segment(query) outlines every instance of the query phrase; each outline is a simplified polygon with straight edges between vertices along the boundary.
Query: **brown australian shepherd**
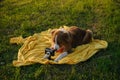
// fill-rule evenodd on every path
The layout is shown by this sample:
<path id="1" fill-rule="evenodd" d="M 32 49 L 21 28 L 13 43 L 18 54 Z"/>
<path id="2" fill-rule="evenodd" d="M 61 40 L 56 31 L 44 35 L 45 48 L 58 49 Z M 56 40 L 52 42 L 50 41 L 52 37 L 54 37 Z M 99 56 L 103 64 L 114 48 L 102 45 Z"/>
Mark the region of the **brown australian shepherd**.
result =
<path id="1" fill-rule="evenodd" d="M 63 29 L 56 29 L 52 31 L 52 46 L 50 46 L 54 49 L 57 49 L 58 50 L 62 48 L 63 48 L 63 52 L 62 50 L 61 54 L 53 61 L 57 62 L 68 54 L 70 54 L 68 53 L 72 50 L 71 49 L 76 47 L 80 45 L 90 43 L 92 41 L 93 35 L 92 37 L 93 34 L 91 30 L 84 30 L 79 28 L 75 26 L 73 26 L 68 29 L 70 30 L 66 30 L 62 28 Z"/>

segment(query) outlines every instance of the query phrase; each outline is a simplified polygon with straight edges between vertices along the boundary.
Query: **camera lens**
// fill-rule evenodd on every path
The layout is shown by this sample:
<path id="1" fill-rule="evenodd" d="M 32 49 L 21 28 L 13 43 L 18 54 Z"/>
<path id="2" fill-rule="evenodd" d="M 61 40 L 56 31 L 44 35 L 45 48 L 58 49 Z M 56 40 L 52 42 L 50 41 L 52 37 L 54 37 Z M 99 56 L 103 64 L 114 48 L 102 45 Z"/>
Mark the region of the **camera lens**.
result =
<path id="1" fill-rule="evenodd" d="M 50 55 L 50 52 L 45 53 L 48 55 Z"/>

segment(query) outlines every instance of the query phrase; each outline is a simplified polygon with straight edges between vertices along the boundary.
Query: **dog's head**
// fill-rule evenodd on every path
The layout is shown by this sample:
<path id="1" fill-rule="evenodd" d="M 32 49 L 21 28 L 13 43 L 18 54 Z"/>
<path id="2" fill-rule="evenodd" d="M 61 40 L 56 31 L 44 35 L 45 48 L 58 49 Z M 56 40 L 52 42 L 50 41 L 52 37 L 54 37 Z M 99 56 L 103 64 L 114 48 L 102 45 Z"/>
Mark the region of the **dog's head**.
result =
<path id="1" fill-rule="evenodd" d="M 68 43 L 69 43 L 70 39 L 70 37 L 69 32 L 65 30 L 63 28 L 61 29 L 56 29 L 51 32 L 52 36 L 53 47 L 52 45 L 53 48 L 58 50 L 58 49 Z"/>

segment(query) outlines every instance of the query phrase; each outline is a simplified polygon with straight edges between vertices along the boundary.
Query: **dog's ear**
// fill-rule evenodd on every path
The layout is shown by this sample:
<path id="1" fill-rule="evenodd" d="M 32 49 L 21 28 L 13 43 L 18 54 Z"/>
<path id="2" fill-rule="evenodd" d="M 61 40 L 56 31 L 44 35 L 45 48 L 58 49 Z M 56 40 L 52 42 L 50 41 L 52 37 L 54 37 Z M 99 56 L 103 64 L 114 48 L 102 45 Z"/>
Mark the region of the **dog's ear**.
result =
<path id="1" fill-rule="evenodd" d="M 53 29 L 51 32 L 52 36 L 55 32 L 56 30 L 57 32 L 57 29 Z"/>
<path id="2" fill-rule="evenodd" d="M 70 41 L 70 37 L 69 37 L 68 33 L 64 33 L 62 36 L 64 41 L 69 42 Z"/>
<path id="3" fill-rule="evenodd" d="M 63 33 L 63 37 L 66 38 L 68 38 L 68 36 L 69 38 L 68 33 Z"/>

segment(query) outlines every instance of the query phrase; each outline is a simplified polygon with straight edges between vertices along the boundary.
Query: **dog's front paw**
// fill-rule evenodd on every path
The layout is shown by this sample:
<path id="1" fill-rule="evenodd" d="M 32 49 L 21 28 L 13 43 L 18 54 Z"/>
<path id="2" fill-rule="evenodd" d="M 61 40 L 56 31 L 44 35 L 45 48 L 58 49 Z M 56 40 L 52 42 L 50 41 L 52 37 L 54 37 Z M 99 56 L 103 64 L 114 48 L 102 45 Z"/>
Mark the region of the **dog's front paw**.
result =
<path id="1" fill-rule="evenodd" d="M 54 62 L 57 63 L 58 63 L 58 60 L 55 59 Z"/>
<path id="2" fill-rule="evenodd" d="M 54 62 L 58 62 L 60 60 L 64 57 L 68 55 L 68 52 L 64 52 L 58 56 L 54 61 Z"/>

